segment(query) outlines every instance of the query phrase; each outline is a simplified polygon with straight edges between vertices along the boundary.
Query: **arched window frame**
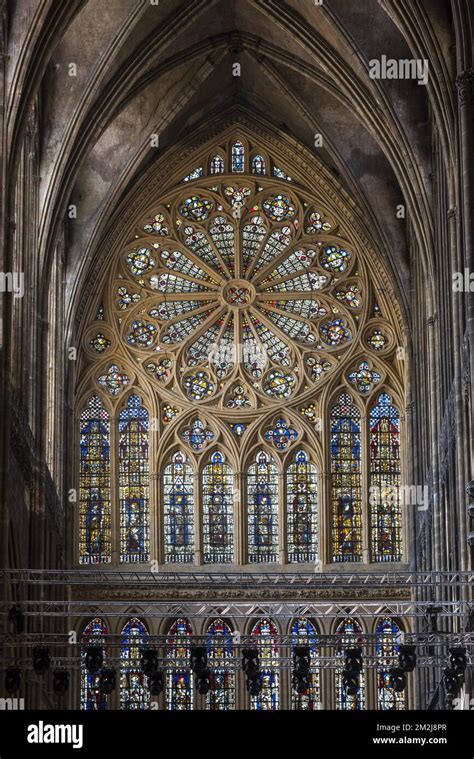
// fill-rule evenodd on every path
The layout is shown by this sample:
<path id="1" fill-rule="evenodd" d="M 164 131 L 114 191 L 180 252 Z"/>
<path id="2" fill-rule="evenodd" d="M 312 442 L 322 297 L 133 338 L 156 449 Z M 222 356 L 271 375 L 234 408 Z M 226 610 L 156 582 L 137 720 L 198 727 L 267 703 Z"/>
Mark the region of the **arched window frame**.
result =
<path id="1" fill-rule="evenodd" d="M 192 641 L 193 629 L 188 619 L 184 618 L 178 618 L 172 623 L 167 632 L 166 656 L 167 660 L 165 683 L 165 706 L 166 710 L 189 711 L 194 710 L 194 685 L 192 673 L 190 667 L 190 649 Z"/>
<path id="2" fill-rule="evenodd" d="M 131 617 L 123 626 L 121 632 L 121 642 L 120 655 L 121 659 L 120 678 L 120 709 L 138 710 L 150 708 L 150 694 L 147 679 L 141 668 L 141 652 L 148 647 L 148 640 L 149 632 L 144 622 L 138 617 Z"/>
<path id="3" fill-rule="evenodd" d="M 232 659 L 236 654 L 233 643 L 233 628 L 227 620 L 220 618 L 216 618 L 206 625 L 205 629 L 208 663 L 211 673 L 211 689 L 206 696 L 206 710 L 230 711 L 236 709 L 236 673 L 233 667 Z"/>
<path id="4" fill-rule="evenodd" d="M 109 709 L 109 696 L 100 692 L 100 672 L 92 674 L 87 671 L 84 664 L 85 650 L 87 646 L 102 646 L 104 666 L 107 659 L 107 642 L 110 631 L 108 624 L 101 617 L 97 616 L 92 618 L 83 626 L 81 634 L 81 666 L 80 675 L 81 679 L 80 698 L 80 703 L 81 709 L 90 711 L 105 710 Z"/>

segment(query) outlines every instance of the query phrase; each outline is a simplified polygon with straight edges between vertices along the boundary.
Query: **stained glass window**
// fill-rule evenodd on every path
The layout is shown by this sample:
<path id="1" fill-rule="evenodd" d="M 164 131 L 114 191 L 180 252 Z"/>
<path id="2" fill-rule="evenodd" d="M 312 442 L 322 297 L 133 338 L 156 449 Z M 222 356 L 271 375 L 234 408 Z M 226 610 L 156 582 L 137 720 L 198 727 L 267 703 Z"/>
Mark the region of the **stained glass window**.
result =
<path id="1" fill-rule="evenodd" d="M 335 674 L 336 682 L 336 708 L 340 710 L 361 710 L 365 708 L 365 673 L 363 668 L 359 676 L 358 690 L 356 695 L 350 695 L 344 686 L 342 674 L 343 666 L 337 669 Z M 360 647 L 362 631 L 357 621 L 352 618 L 347 618 L 340 623 L 336 630 L 336 634 L 339 638 L 337 645 L 337 655 L 344 659 L 346 649 Z"/>
<path id="2" fill-rule="evenodd" d="M 311 621 L 304 617 L 300 617 L 293 622 L 291 630 L 292 654 L 295 646 L 309 646 L 310 654 L 309 687 L 306 693 L 299 695 L 293 687 L 292 689 L 292 708 L 298 710 L 318 710 L 322 708 L 321 701 L 320 676 L 318 665 L 318 659 L 317 632 L 315 627 Z"/>
<path id="3" fill-rule="evenodd" d="M 147 683 L 147 679 L 141 669 L 141 652 L 147 646 L 148 632 L 144 624 L 136 617 L 127 622 L 122 631 L 121 652 L 120 695 L 120 709 L 135 710 L 149 708 L 150 700 L 150 695 Z"/>
<path id="4" fill-rule="evenodd" d="M 245 158 L 244 147 L 241 141 L 236 141 L 232 146 L 232 172 L 244 172 L 245 166 Z"/>
<path id="5" fill-rule="evenodd" d="M 108 629 L 104 622 L 99 618 L 94 618 L 88 623 L 84 629 L 82 637 L 81 666 L 81 709 L 88 710 L 104 710 L 108 708 L 108 697 L 100 690 L 100 673 L 89 674 L 85 666 L 85 648 L 88 646 L 102 646 L 104 661 L 106 655 L 105 644 L 108 634 Z"/>
<path id="6" fill-rule="evenodd" d="M 273 711 L 279 709 L 279 682 L 278 659 L 279 655 L 278 644 L 278 631 L 274 623 L 271 619 L 265 618 L 258 621 L 252 629 L 252 635 L 255 636 L 257 647 L 262 678 L 261 681 L 262 685 L 260 694 L 257 696 L 251 696 L 251 709 L 256 710 L 269 710 Z"/>
<path id="7" fill-rule="evenodd" d="M 402 522 L 400 504 L 401 471 L 400 466 L 400 418 L 398 409 L 393 405 L 390 395 L 382 392 L 370 410 L 370 497 L 371 557 L 373 561 L 381 562 L 402 561 Z"/>
<path id="8" fill-rule="evenodd" d="M 360 412 L 348 393 L 342 393 L 336 405 L 332 407 L 330 414 L 331 444 L 331 470 L 333 562 L 357 562 L 362 561 L 361 492 L 361 445 Z"/>
<path id="9" fill-rule="evenodd" d="M 252 158 L 251 165 L 251 169 L 253 174 L 262 175 L 266 175 L 266 164 L 265 160 L 263 156 L 258 154 Z"/>
<path id="10" fill-rule="evenodd" d="M 388 618 L 384 618 L 379 621 L 376 630 L 376 654 L 379 660 L 380 666 L 377 672 L 377 692 L 378 708 L 382 710 L 400 710 L 405 708 L 405 692 L 395 692 L 390 684 L 389 668 L 397 666 L 397 659 L 401 630 L 394 620 Z"/>
<path id="11" fill-rule="evenodd" d="M 180 617 L 174 622 L 169 631 L 167 641 L 167 654 L 168 664 L 166 674 L 166 710 L 188 711 L 193 709 L 193 681 L 190 666 L 190 652 L 192 628 L 188 620 Z"/>
<path id="12" fill-rule="evenodd" d="M 287 504 L 287 538 L 288 562 L 292 563 L 316 561 L 318 554 L 318 499 L 317 474 L 315 465 L 311 463 L 308 454 L 300 449 L 295 455 L 286 472 Z"/>
<path id="13" fill-rule="evenodd" d="M 255 463 L 251 464 L 248 470 L 247 484 L 248 490 L 248 558 L 250 563 L 263 562 L 278 562 L 278 473 L 277 468 L 270 455 L 261 450 L 257 455 Z"/>
<path id="14" fill-rule="evenodd" d="M 224 173 L 225 169 L 224 160 L 221 155 L 217 154 L 210 160 L 210 170 L 211 174 Z"/>
<path id="15" fill-rule="evenodd" d="M 136 395 L 130 395 L 126 407 L 119 412 L 119 495 L 120 507 L 121 561 L 132 563 L 149 561 L 149 491 L 148 412 L 141 404 L 140 398 Z"/>
<path id="16" fill-rule="evenodd" d="M 231 466 L 226 462 L 223 453 L 216 450 L 211 456 L 210 463 L 204 467 L 202 477 L 204 563 L 232 563 L 234 559 L 233 536 L 233 474 Z"/>
<path id="17" fill-rule="evenodd" d="M 235 708 L 235 674 L 232 668 L 233 649 L 232 640 L 232 631 L 229 625 L 221 619 L 215 619 L 207 629 L 207 640 L 208 664 L 211 671 L 211 689 L 206 697 L 206 709 L 211 710 L 231 710 Z"/>
<path id="18" fill-rule="evenodd" d="M 194 492 L 193 473 L 185 454 L 181 452 L 176 452 L 173 457 L 171 463 L 166 466 L 163 477 L 164 487 L 164 528 L 165 562 L 176 563 L 190 563 L 194 561 Z"/>
<path id="19" fill-rule="evenodd" d="M 84 565 L 111 562 L 111 511 L 110 488 L 110 427 L 109 416 L 99 397 L 93 396 L 82 413 L 80 419 L 80 492 L 79 496 L 80 530 L 79 546 L 80 562 Z"/>

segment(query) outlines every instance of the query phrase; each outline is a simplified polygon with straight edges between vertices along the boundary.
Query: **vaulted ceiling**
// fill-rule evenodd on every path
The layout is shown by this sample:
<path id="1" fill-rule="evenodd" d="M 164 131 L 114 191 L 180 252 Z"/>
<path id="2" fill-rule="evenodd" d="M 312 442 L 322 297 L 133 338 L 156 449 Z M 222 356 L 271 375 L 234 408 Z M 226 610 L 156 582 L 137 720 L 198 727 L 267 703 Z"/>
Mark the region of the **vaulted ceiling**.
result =
<path id="1" fill-rule="evenodd" d="M 410 281 L 406 221 L 396 218 L 397 204 L 406 204 L 427 272 L 432 264 L 430 195 L 431 191 L 429 118 L 432 111 L 449 162 L 453 134 L 454 108 L 451 10 L 445 0 L 325 0 L 321 6 L 310 0 L 159 0 L 158 5 L 149 0 L 22 0 L 8 5 L 8 82 L 11 94 L 8 115 L 10 156 L 24 133 L 31 104 L 39 97 L 41 156 L 39 255 L 46 268 L 69 203 L 77 204 L 77 219 L 68 225 L 67 267 L 68 291 L 72 294 L 82 259 L 112 198 L 120 202 L 151 163 L 164 161 L 176 140 L 192 135 L 206 120 L 215 124 L 238 109 L 318 155 L 365 213 L 385 258 L 403 286 Z M 369 77 L 369 60 L 383 56 L 398 58 L 429 58 L 433 73 L 427 87 L 405 80 L 374 80 Z M 159 133 L 159 150 L 150 149 L 150 133 Z M 314 147 L 315 133 L 323 135 L 322 147 Z M 233 63 L 241 64 L 241 77 L 233 76 Z"/>

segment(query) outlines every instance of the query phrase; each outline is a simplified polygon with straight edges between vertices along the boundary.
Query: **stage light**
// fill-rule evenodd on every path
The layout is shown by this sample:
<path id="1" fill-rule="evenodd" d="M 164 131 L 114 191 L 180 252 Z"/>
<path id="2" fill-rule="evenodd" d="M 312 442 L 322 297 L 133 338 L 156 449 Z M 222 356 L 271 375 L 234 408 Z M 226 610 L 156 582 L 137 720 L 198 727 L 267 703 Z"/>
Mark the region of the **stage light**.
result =
<path id="1" fill-rule="evenodd" d="M 199 694 L 203 695 L 207 695 L 207 694 L 211 688 L 211 674 L 210 670 L 206 668 L 200 671 L 196 678 L 196 687 Z"/>
<path id="2" fill-rule="evenodd" d="M 259 662 L 258 651 L 254 649 L 244 649 L 242 652 L 242 668 L 246 675 L 249 677 L 259 672 Z"/>
<path id="3" fill-rule="evenodd" d="M 450 657 L 450 667 L 455 671 L 460 674 L 464 675 L 464 672 L 468 665 L 467 652 L 464 647 L 453 647 L 449 649 Z"/>
<path id="4" fill-rule="evenodd" d="M 304 695 L 308 690 L 310 683 L 309 679 L 310 661 L 310 648 L 307 646 L 296 646 L 294 649 L 293 660 L 294 658 L 293 687 L 298 695 Z"/>
<path id="5" fill-rule="evenodd" d="M 356 696 L 359 691 L 359 677 L 358 673 L 354 672 L 350 672 L 346 670 L 343 670 L 342 675 L 343 686 L 349 696 Z"/>
<path id="6" fill-rule="evenodd" d="M 417 662 L 417 657 L 416 653 L 415 646 L 411 645 L 400 645 L 398 651 L 398 656 L 400 669 L 404 672 L 411 672 L 415 669 Z"/>
<path id="7" fill-rule="evenodd" d="M 141 653 L 141 667 L 142 671 L 146 676 L 151 677 L 157 672 L 158 668 L 158 651 L 151 649 L 144 649 Z"/>
<path id="8" fill-rule="evenodd" d="M 110 695 L 115 689 L 116 685 L 116 675 L 115 670 L 111 669 L 103 669 L 100 674 L 100 681 L 99 686 L 102 693 L 106 695 Z"/>
<path id="9" fill-rule="evenodd" d="M 98 646 L 87 646 L 85 649 L 85 665 L 86 669 L 89 674 L 97 674 L 102 667 L 103 663 L 103 651 L 102 647 Z"/>
<path id="10" fill-rule="evenodd" d="M 163 692 L 164 684 L 164 676 L 162 671 L 154 671 L 149 677 L 148 682 L 151 696 L 159 696 Z"/>
<path id="11" fill-rule="evenodd" d="M 247 676 L 246 682 L 246 686 L 247 690 L 251 696 L 257 696 L 261 693 L 262 687 L 262 674 L 258 671 Z"/>
<path id="12" fill-rule="evenodd" d="M 459 693 L 463 684 L 463 677 L 460 673 L 453 669 L 449 668 L 445 668 L 443 671 L 444 674 L 443 681 L 445 692 L 449 699 L 456 697 Z"/>
<path id="13" fill-rule="evenodd" d="M 21 685 L 21 671 L 16 668 L 10 668 L 5 670 L 5 689 L 7 693 L 16 693 L 20 689 Z"/>
<path id="14" fill-rule="evenodd" d="M 395 668 L 397 667 L 389 669 L 389 677 L 390 687 L 397 693 L 401 693 L 405 690 L 406 684 L 405 671 L 401 668 Z"/>
<path id="15" fill-rule="evenodd" d="M 33 650 L 33 670 L 38 674 L 43 675 L 49 670 L 50 666 L 50 654 L 48 648 L 35 647 Z"/>
<path id="16" fill-rule="evenodd" d="M 362 669 L 362 651 L 358 648 L 352 648 L 345 651 L 345 671 L 352 674 L 359 674 Z"/>
<path id="17" fill-rule="evenodd" d="M 207 669 L 207 649 L 203 646 L 192 646 L 190 649 L 191 664 L 191 668 L 194 673 L 198 676 Z"/>
<path id="18" fill-rule="evenodd" d="M 57 693 L 64 693 L 68 691 L 69 685 L 70 675 L 68 671 L 62 670 L 53 670 L 53 691 Z"/>
<path id="19" fill-rule="evenodd" d="M 12 627 L 14 634 L 22 634 L 24 631 L 24 615 L 22 610 L 20 606 L 16 605 L 9 609 L 8 618 Z"/>

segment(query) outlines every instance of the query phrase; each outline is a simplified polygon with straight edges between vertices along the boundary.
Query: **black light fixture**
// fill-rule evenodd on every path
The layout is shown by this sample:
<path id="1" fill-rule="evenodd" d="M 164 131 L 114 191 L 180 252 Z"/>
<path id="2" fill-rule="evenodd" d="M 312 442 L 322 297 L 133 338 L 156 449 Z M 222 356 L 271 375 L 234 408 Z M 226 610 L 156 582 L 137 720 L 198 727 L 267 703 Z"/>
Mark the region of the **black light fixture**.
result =
<path id="1" fill-rule="evenodd" d="M 23 611 L 19 605 L 13 605 L 9 610 L 8 614 L 8 618 L 14 634 L 22 634 L 24 631 L 24 615 Z"/>
<path id="2" fill-rule="evenodd" d="M 162 671 L 154 671 L 149 677 L 148 682 L 151 696 L 159 696 L 163 692 L 164 686 L 164 676 Z"/>
<path id="3" fill-rule="evenodd" d="M 203 695 L 207 695 L 207 694 L 211 688 L 211 674 L 210 670 L 206 668 L 200 671 L 196 678 L 196 687 L 199 694 Z"/>
<path id="4" fill-rule="evenodd" d="M 36 647 L 33 650 L 33 670 L 38 674 L 43 675 L 49 670 L 50 666 L 50 654 L 48 648 Z"/>
<path id="5" fill-rule="evenodd" d="M 85 649 L 85 665 L 86 669 L 89 674 L 97 674 L 101 670 L 103 663 L 103 651 L 102 647 L 98 646 L 87 646 Z"/>
<path id="6" fill-rule="evenodd" d="M 247 690 L 251 696 L 257 696 L 261 693 L 262 687 L 262 676 L 259 670 L 247 676 L 246 681 L 246 686 Z"/>
<path id="7" fill-rule="evenodd" d="M 402 645 L 402 643 L 399 647 L 398 652 L 399 668 L 404 672 L 411 672 L 415 669 L 417 662 L 417 658 L 415 646 L 411 645 Z"/>
<path id="8" fill-rule="evenodd" d="M 405 672 L 402 668 L 398 667 L 394 667 L 389 669 L 389 679 L 390 687 L 397 693 L 402 693 L 405 689 L 406 685 L 406 681 Z"/>
<path id="9" fill-rule="evenodd" d="M 242 668 L 244 672 L 247 676 L 253 676 L 251 675 L 259 672 L 259 660 L 258 651 L 255 649 L 244 649 L 242 652 Z"/>
<path id="10" fill-rule="evenodd" d="M 358 648 L 350 648 L 345 651 L 345 669 L 348 673 L 352 673 L 359 674 L 362 669 L 362 651 Z"/>
<path id="11" fill-rule="evenodd" d="M 153 649 L 144 649 L 141 653 L 141 668 L 144 674 L 148 677 L 152 677 L 157 672 L 158 668 L 158 652 Z"/>
<path id="12" fill-rule="evenodd" d="M 343 670 L 342 675 L 342 680 L 343 686 L 349 696 L 356 696 L 359 690 L 359 674 L 354 672 L 348 672 L 347 670 Z"/>
<path id="13" fill-rule="evenodd" d="M 116 674 L 114 669 L 103 669 L 100 674 L 100 681 L 99 686 L 102 693 L 106 695 L 110 695 L 115 689 L 116 685 Z"/>
<path id="14" fill-rule="evenodd" d="M 206 647 L 202 646 L 191 646 L 190 650 L 191 666 L 192 671 L 199 677 L 207 668 L 207 652 Z"/>
<path id="15" fill-rule="evenodd" d="M 293 681 L 293 687 L 298 695 L 304 695 L 308 690 L 310 683 L 309 677 L 310 663 L 310 650 L 309 646 L 296 646 L 294 649 L 293 658 L 294 662 Z"/>
<path id="16" fill-rule="evenodd" d="M 459 693 L 463 684 L 464 679 L 462 674 L 453 669 L 448 667 L 443 670 L 443 681 L 445 692 L 449 699 L 451 699 L 458 696 Z"/>
<path id="17" fill-rule="evenodd" d="M 21 685 L 21 673 L 20 669 L 16 668 L 8 668 L 5 672 L 5 689 L 7 693 L 16 693 L 20 689 Z"/>
<path id="18" fill-rule="evenodd" d="M 450 657 L 450 668 L 460 674 L 464 676 L 464 672 L 467 667 L 468 663 L 467 653 L 466 648 L 462 647 L 453 647 L 449 649 Z"/>
<path id="19" fill-rule="evenodd" d="M 64 693 L 68 691 L 69 685 L 70 675 L 68 671 L 64 670 L 53 670 L 53 691 L 57 693 Z"/>

